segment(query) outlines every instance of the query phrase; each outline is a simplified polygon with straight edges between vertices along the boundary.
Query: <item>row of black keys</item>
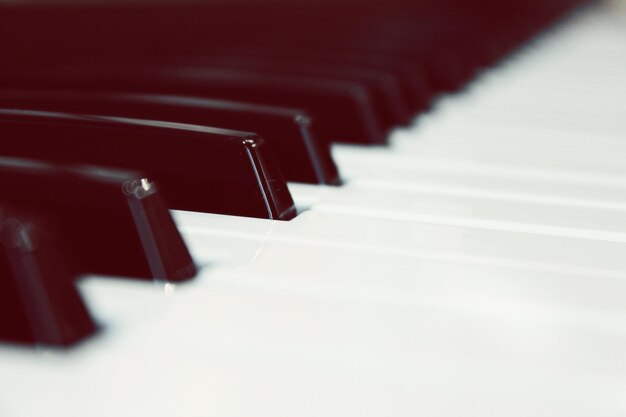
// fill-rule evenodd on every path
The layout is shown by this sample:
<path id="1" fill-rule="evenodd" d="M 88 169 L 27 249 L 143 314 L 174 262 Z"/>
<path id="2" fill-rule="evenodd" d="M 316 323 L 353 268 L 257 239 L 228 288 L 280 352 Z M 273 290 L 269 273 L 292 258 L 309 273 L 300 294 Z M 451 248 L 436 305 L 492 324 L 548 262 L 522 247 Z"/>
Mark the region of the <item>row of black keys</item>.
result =
<path id="1" fill-rule="evenodd" d="M 465 2 L 452 2 L 442 7 L 439 3 L 395 1 L 379 7 L 334 3 L 248 5 L 242 11 L 236 6 L 213 4 L 110 9 L 70 7 L 30 13 L 28 8 L 2 12 L 10 27 L 38 27 L 36 18 L 46 16 L 54 25 L 56 43 L 46 47 L 47 39 L 31 39 L 33 31 L 11 33 L 12 44 L 6 56 L 15 58 L 15 64 L 0 68 L 2 136 L 21 138 L 1 144 L 0 154 L 50 160 L 61 163 L 91 163 L 148 171 L 160 184 L 171 207 L 179 209 L 288 220 L 296 213 L 284 180 L 335 185 L 341 182 L 330 154 L 330 142 L 384 144 L 392 127 L 408 124 L 415 113 L 425 109 L 436 94 L 462 86 L 479 68 L 490 64 L 572 4 L 574 0 L 519 5 L 485 0 L 468 8 Z M 51 58 L 43 66 L 19 54 L 34 49 Z M 212 126 L 238 130 L 204 129 L 189 125 Z M 101 29 L 113 25 L 115 33 Z"/>
<path id="2" fill-rule="evenodd" d="M 480 68 L 489 65 L 572 5 L 575 1 L 512 3 L 483 0 L 477 4 L 396 1 L 384 3 L 321 2 L 294 6 L 287 3 L 102 6 L 10 6 L 0 12 L 0 32 L 5 30 L 11 45 L 0 48 L 10 64 L 0 69 L 0 199 L 3 209 L 0 219 L 0 339 L 16 342 L 71 345 L 96 329 L 72 284 L 75 277 L 87 273 L 177 281 L 191 278 L 197 270 L 168 212 L 168 208 L 288 220 L 297 214 L 285 181 L 340 185 L 340 179 L 330 154 L 330 143 L 384 144 L 391 128 L 408 123 L 416 112 L 426 109 L 435 94 L 458 88 Z"/>

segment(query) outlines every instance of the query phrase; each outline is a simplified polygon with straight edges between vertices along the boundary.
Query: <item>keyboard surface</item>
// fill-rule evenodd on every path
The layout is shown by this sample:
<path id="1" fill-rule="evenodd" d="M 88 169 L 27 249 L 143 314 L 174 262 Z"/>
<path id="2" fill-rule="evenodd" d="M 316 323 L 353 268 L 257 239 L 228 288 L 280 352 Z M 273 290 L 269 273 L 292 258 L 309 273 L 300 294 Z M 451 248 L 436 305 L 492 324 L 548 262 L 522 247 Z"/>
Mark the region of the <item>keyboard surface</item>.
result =
<path id="1" fill-rule="evenodd" d="M 98 335 L 68 351 L 0 345 L 0 415 L 5 416 L 295 416 L 611 416 L 626 415 L 626 173 L 623 162 L 626 128 L 626 17 L 607 5 L 594 5 L 581 11 L 479 77 L 462 92 L 444 97 L 409 127 L 393 131 L 387 149 L 333 144 L 333 154 L 345 183 L 341 188 L 292 183 L 288 184 L 301 214 L 289 222 L 179 211 L 172 212 L 201 272 L 195 280 L 182 284 L 158 284 L 89 276 L 79 286 L 100 329 Z"/>

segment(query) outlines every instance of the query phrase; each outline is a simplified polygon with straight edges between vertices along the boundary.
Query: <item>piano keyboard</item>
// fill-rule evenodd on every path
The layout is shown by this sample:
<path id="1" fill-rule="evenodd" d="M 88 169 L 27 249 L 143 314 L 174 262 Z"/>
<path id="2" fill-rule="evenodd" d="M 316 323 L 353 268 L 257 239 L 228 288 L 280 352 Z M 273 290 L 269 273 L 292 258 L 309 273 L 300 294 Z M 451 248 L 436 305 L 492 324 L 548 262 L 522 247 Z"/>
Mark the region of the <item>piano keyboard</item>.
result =
<path id="1" fill-rule="evenodd" d="M 136 281 L 90 274 L 78 286 L 100 331 L 70 350 L 0 344 L 0 416 L 19 416 L 303 416 L 617 416 L 626 414 L 626 174 L 622 159 L 626 129 L 626 18 L 611 5 L 595 4 L 582 9 L 493 68 L 483 72 L 461 92 L 444 96 L 409 126 L 393 130 L 386 148 L 337 143 L 331 148 L 344 184 L 340 186 L 288 183 L 299 214 L 290 221 L 183 211 L 171 212 L 200 271 L 194 279 L 184 283 Z"/>

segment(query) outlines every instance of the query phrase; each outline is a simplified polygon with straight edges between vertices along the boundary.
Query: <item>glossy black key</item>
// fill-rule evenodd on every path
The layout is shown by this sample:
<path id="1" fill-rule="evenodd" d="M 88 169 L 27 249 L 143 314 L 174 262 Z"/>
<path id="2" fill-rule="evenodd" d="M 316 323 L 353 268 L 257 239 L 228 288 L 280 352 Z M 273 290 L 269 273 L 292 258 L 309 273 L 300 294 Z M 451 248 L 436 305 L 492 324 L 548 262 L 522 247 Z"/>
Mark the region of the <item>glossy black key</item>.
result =
<path id="1" fill-rule="evenodd" d="M 0 15 L 0 39 L 10 39 L 0 53 L 9 64 L 0 69 L 14 71 L 33 70 L 45 78 L 53 65 L 83 66 L 87 65 L 102 66 L 102 74 L 96 71 L 91 74 L 105 83 L 109 69 L 129 69 L 134 65 L 184 56 L 210 56 L 216 50 L 228 50 L 239 45 L 256 45 L 262 48 L 280 46 L 295 53 L 330 50 L 333 54 L 345 54 L 377 69 L 381 68 L 375 57 L 384 57 L 394 70 L 402 73 L 403 84 L 416 88 L 413 105 L 422 111 L 434 94 L 459 87 L 480 68 L 494 62 L 560 14 L 582 1 L 521 2 L 484 0 L 473 2 L 458 0 L 443 2 L 398 0 L 365 2 L 354 0 L 295 2 L 169 2 L 121 4 L 58 4 L 33 7 L 6 6 Z M 331 134 L 330 139 L 383 144 L 384 120 L 374 120 L 379 132 L 361 119 L 359 105 L 332 106 L 320 105 L 320 98 L 310 91 L 296 89 L 288 78 L 276 84 L 265 77 L 223 80 L 217 73 L 192 76 L 193 81 L 211 94 L 221 94 L 216 84 L 227 86 L 232 96 L 244 96 L 243 91 L 249 90 L 244 99 L 259 102 L 281 98 L 282 103 L 296 93 L 302 97 L 301 104 L 280 104 L 308 109 Z M 167 92 L 196 95 L 188 80 Z M 113 83 L 113 88 L 138 88 L 144 80 L 138 76 L 135 81 Z M 153 82 L 146 92 L 158 92 L 169 83 L 161 79 Z M 420 98 L 422 79 L 426 79 L 426 100 Z M 331 87 L 311 84 L 312 89 L 320 91 Z M 341 88 L 335 85 L 331 89 L 336 95 Z M 351 94 L 344 91 L 340 96 L 344 99 Z"/>
<path id="2" fill-rule="evenodd" d="M 62 236 L 63 231 L 59 224 L 49 217 L 31 209 L 17 208 L 0 204 L 0 341 L 25 344 L 60 346 L 66 346 L 79 342 L 94 332 L 96 328 L 73 283 L 74 273 L 72 261 Z"/>
<path id="3" fill-rule="evenodd" d="M 295 217 L 295 207 L 285 181 L 264 141 L 256 135 L 243 132 L 176 123 L 106 116 L 91 116 L 35 111 L 0 109 L 0 137 L 12 139 L 0 141 L 0 155 L 46 160 L 61 163 L 81 163 L 125 168 L 144 171 L 158 183 L 169 207 L 177 209 L 286 220 Z"/>
<path id="4" fill-rule="evenodd" d="M 1 157 L 0 162 L 0 202 L 22 207 L 34 207 L 57 219 L 63 238 L 67 241 L 77 274 L 90 273 L 152 279 L 163 281 L 183 281 L 195 276 L 196 269 L 188 251 L 164 202 L 158 185 L 150 181 L 145 175 L 133 172 L 90 166 L 65 168 L 38 161 Z"/>
<path id="5" fill-rule="evenodd" d="M 314 67 L 321 65 L 340 68 L 375 71 L 385 75 L 389 74 L 396 79 L 404 99 L 412 113 L 425 109 L 428 105 L 431 96 L 423 70 L 418 69 L 410 63 L 392 56 L 368 51 L 364 52 L 358 52 L 326 48 L 302 47 L 291 45 L 288 40 L 283 39 L 269 44 L 257 40 L 255 44 L 250 42 L 239 45 L 214 45 L 209 55 L 231 55 L 246 57 L 282 60 L 286 57 L 303 65 Z"/>
<path id="6" fill-rule="evenodd" d="M 179 58 L 179 62 L 183 65 L 191 65 L 209 68 L 242 70 L 263 74 L 282 74 L 296 77 L 303 76 L 311 76 L 334 80 L 354 82 L 367 89 L 377 115 L 384 129 L 388 130 L 397 125 L 402 125 L 408 123 L 411 115 L 408 104 L 402 94 L 398 80 L 392 74 L 369 68 L 365 69 L 352 66 L 331 65 L 320 62 L 314 63 L 300 62 L 289 55 L 280 58 L 256 57 L 236 55 L 226 53 L 220 56 L 214 52 L 207 56 L 198 58 L 188 57 Z"/>
<path id="7" fill-rule="evenodd" d="M 359 83 L 308 76 L 291 76 L 255 73 L 250 71 L 243 71 L 212 69 L 201 66 L 164 66 L 142 65 L 131 67 L 116 64 L 111 66 L 106 63 L 92 66 L 84 66 L 49 68 L 44 72 L 22 70 L 9 74 L 5 71 L 0 83 L 1 88 L 21 88 L 26 87 L 89 90 L 109 92 L 137 92 L 153 94 L 167 94 L 222 99 L 303 109 L 313 117 L 320 139 L 327 143 L 334 142 L 381 144 L 386 142 L 386 133 L 376 113 L 370 91 Z"/>
<path id="8" fill-rule="evenodd" d="M 320 50 L 331 51 L 348 55 L 366 55 L 370 54 L 389 57 L 393 60 L 403 62 L 411 67 L 414 72 L 426 76 L 429 88 L 434 93 L 454 89 L 467 80 L 473 69 L 470 64 L 463 62 L 462 54 L 455 52 L 458 46 L 450 47 L 447 41 L 441 40 L 436 41 L 420 39 L 422 37 L 430 37 L 430 34 L 405 38 L 389 39 L 382 37 L 368 38 L 367 34 L 351 35 L 339 35 L 331 33 L 321 35 L 314 38 L 305 35 L 293 34 L 286 41 L 269 33 L 267 37 L 255 40 L 257 44 L 266 45 L 284 44 L 293 50 Z"/>
<path id="9" fill-rule="evenodd" d="M 161 95 L 54 91 L 48 90 L 18 91 L 0 91 L 0 107 L 19 109 L 32 109 L 72 113 L 84 113 L 165 121 L 243 130 L 259 133 L 268 143 L 287 181 L 324 184 L 339 184 L 338 172 L 330 154 L 330 148 L 318 140 L 311 117 L 303 111 L 293 109 L 220 100 L 189 97 Z"/>

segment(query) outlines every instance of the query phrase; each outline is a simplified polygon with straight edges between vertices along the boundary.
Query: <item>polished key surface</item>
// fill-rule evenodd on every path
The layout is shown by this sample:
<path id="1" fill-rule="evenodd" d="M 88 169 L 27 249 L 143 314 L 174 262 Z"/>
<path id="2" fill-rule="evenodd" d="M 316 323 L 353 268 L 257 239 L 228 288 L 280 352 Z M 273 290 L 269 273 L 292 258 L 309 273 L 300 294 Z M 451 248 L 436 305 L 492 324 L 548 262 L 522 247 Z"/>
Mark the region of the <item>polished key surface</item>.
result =
<path id="1" fill-rule="evenodd" d="M 339 182 L 338 173 L 330 154 L 329 147 L 321 143 L 315 131 L 315 123 L 309 115 L 301 110 L 221 100 L 192 97 L 146 94 L 100 93 L 85 91 L 67 91 L 35 90 L 5 90 L 0 93 L 0 106 L 15 109 L 41 110 L 79 114 L 92 114 L 166 121 L 221 128 L 243 130 L 260 134 L 269 145 L 287 181 L 327 184 L 335 184 Z"/>
<path id="2" fill-rule="evenodd" d="M 245 132 L 178 123 L 120 117 L 74 114 L 27 110 L 0 109 L 0 135 L 12 139 L 0 143 L 0 154 L 74 164 L 98 164 L 144 171 L 157 182 L 169 207 L 197 211 L 204 211 L 278 219 L 291 219 L 295 214 L 295 208 L 282 174 L 265 142 L 259 136 Z"/>
<path id="3" fill-rule="evenodd" d="M 164 202 L 159 186 L 144 174 L 96 166 L 58 166 L 45 162 L 11 158 L 0 158 L 0 202 L 39 211 L 51 217 L 58 230 L 54 230 L 69 248 L 72 262 L 65 266 L 71 275 L 94 273 L 169 281 L 183 281 L 195 276 L 196 268 Z"/>

